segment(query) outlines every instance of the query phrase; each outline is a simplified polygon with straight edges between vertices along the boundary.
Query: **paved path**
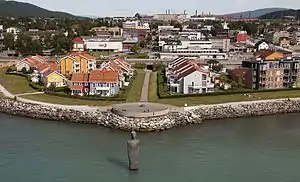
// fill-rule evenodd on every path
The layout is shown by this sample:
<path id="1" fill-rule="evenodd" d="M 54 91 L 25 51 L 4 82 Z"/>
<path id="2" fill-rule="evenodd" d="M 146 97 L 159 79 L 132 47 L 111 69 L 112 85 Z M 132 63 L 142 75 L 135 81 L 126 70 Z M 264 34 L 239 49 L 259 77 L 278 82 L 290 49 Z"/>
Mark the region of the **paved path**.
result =
<path id="1" fill-rule="evenodd" d="M 97 107 L 93 106 L 77 105 L 66 105 L 54 104 L 42 102 L 32 100 L 19 97 L 16 95 L 14 95 L 8 91 L 0 84 L 0 92 L 1 92 L 7 97 L 13 99 L 16 97 L 18 101 L 26 103 L 39 104 L 45 106 L 60 108 L 65 109 L 72 109 L 80 111 L 89 112 L 95 111 L 98 110 L 103 110 L 103 111 L 108 109 L 112 107 Z"/>
<path id="2" fill-rule="evenodd" d="M 44 94 L 44 92 L 32 92 L 34 93 L 29 93 L 17 94 L 14 96 L 22 96 L 31 95 Z"/>
<path id="3" fill-rule="evenodd" d="M 143 102 L 147 102 L 148 100 L 148 93 L 149 89 L 150 77 L 152 71 L 150 70 L 146 70 L 145 76 L 144 79 L 143 87 L 142 89 L 140 101 Z"/>

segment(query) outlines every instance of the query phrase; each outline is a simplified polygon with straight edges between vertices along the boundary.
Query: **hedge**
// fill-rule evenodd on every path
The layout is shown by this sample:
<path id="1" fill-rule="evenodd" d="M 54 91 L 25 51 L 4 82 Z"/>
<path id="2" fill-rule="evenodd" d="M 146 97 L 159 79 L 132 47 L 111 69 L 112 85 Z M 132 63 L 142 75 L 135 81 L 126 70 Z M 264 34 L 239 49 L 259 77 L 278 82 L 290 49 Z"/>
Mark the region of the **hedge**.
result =
<path id="1" fill-rule="evenodd" d="M 182 94 L 180 93 L 171 95 L 169 91 L 165 89 L 166 87 L 166 80 L 164 70 L 163 71 L 162 69 L 157 72 L 157 94 L 160 99 L 168 99 L 177 98 L 196 97 L 210 96 L 225 95 L 243 94 L 252 93 L 270 92 L 285 91 L 296 90 L 300 90 L 300 88 L 286 88 L 274 89 L 254 90 L 235 90 L 223 92 L 202 93 L 196 94 Z"/>
<path id="2" fill-rule="evenodd" d="M 65 87 L 61 87 L 53 88 L 46 87 L 35 83 L 31 82 L 30 77 L 29 75 L 19 72 L 8 72 L 7 70 L 6 74 L 13 75 L 22 76 L 20 77 L 25 77 L 27 80 L 30 87 L 36 90 L 41 91 L 45 91 L 62 92 L 69 92 L 69 88 Z"/>
<path id="3" fill-rule="evenodd" d="M 44 93 L 50 95 L 60 97 L 65 97 L 77 99 L 86 100 L 90 100 L 109 101 L 126 101 L 127 97 L 127 96 L 132 85 L 132 82 L 135 80 L 137 73 L 135 70 L 134 73 L 128 86 L 120 89 L 118 94 L 116 96 L 112 97 L 89 96 L 85 96 L 71 95 L 66 93 L 71 91 L 70 90 L 70 89 L 66 87 L 54 88 L 50 88 L 42 86 L 38 84 L 36 84 L 30 81 L 30 77 L 27 75 L 23 73 L 17 72 L 6 72 L 6 74 L 21 76 L 26 78 L 29 83 L 29 86 L 36 90 L 40 91 L 44 91 Z"/>
<path id="4" fill-rule="evenodd" d="M 107 97 L 91 96 L 86 96 L 72 95 L 65 93 L 61 92 L 45 91 L 45 94 L 59 97 L 64 97 L 76 99 L 85 100 L 91 100 L 108 101 L 125 101 L 127 100 L 123 98 L 113 97 Z"/>
<path id="5" fill-rule="evenodd" d="M 120 89 L 118 94 L 114 97 L 109 97 L 91 96 L 84 96 L 72 95 L 60 92 L 46 91 L 45 90 L 45 94 L 52 95 L 52 96 L 65 97 L 77 99 L 86 100 L 91 100 L 108 101 L 126 101 L 127 97 L 127 96 L 132 85 L 132 82 L 135 80 L 137 73 L 135 70 L 134 73 L 131 79 L 130 83 L 127 87 L 123 88 Z"/>

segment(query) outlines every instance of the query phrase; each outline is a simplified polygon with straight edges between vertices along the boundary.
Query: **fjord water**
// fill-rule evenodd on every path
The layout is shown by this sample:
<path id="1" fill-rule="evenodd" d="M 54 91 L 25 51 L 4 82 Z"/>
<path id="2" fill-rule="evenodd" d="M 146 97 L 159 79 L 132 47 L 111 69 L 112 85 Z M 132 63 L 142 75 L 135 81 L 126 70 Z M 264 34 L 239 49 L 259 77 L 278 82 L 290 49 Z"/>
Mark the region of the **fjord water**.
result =
<path id="1" fill-rule="evenodd" d="M 224 181 L 237 182 L 269 181 L 276 182 L 300 182 L 300 114 L 293 114 L 273 116 L 223 120 L 217 121 L 208 121 L 201 125 L 193 125 L 179 128 L 159 133 L 138 133 L 141 143 L 141 158 L 140 171 L 131 173 L 127 169 L 126 143 L 127 133 L 91 125 L 82 125 L 68 124 L 51 121 L 46 121 L 0 114 L 0 181 L 11 182 L 35 181 L 42 182 L 128 182 L 172 182 L 197 182 L 201 181 L 210 182 Z"/>

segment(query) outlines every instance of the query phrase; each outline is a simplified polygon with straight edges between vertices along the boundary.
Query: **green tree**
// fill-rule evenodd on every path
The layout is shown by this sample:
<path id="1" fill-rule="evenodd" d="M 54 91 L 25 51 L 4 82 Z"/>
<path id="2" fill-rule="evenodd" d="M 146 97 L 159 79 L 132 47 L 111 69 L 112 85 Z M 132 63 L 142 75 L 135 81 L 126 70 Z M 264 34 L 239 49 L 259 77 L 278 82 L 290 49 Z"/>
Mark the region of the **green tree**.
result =
<path id="1" fill-rule="evenodd" d="M 141 48 L 137 45 L 135 45 L 131 47 L 131 51 L 136 54 L 138 54 Z"/>
<path id="2" fill-rule="evenodd" d="M 223 68 L 223 65 L 222 64 L 218 64 L 216 65 L 212 65 L 212 68 L 211 66 L 212 71 L 216 72 L 220 72 Z"/>
<path id="3" fill-rule="evenodd" d="M 139 47 L 144 48 L 148 45 L 147 44 L 145 40 L 141 40 L 139 43 Z"/>
<path id="4" fill-rule="evenodd" d="M 15 38 L 13 34 L 11 33 L 5 33 L 4 36 L 3 43 L 5 46 L 7 48 L 11 50 L 14 50 L 15 46 Z"/>
<path id="5" fill-rule="evenodd" d="M 20 34 L 17 39 L 16 42 L 16 49 L 20 54 L 24 56 L 31 55 L 31 50 L 30 46 L 32 46 L 32 41 L 31 37 L 28 37 L 30 36 L 24 34 Z"/>

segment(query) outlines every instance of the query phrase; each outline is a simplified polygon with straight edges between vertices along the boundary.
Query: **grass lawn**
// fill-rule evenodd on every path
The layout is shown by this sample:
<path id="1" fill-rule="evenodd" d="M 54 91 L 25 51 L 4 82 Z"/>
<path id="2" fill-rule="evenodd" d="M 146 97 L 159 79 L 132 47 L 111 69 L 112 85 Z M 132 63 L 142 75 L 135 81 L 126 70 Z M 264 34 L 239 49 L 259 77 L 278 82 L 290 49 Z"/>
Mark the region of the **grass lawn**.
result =
<path id="1" fill-rule="evenodd" d="M 139 102 L 140 100 L 142 90 L 144 81 L 145 73 L 145 71 L 143 70 L 137 70 L 137 74 L 135 80 L 133 82 L 127 97 L 127 101 L 130 102 Z"/>
<path id="2" fill-rule="evenodd" d="M 157 89 L 156 91 L 157 84 L 156 80 L 157 78 L 157 74 L 152 72 L 150 80 L 149 93 L 149 101 L 173 105 L 178 106 L 184 106 L 186 102 L 189 105 L 210 104 L 216 104 L 229 102 L 250 101 L 257 100 L 270 99 L 291 98 L 300 97 L 300 90 L 292 90 L 284 91 L 272 92 L 250 93 L 251 97 L 240 94 L 226 95 L 214 96 L 192 97 L 179 98 L 165 99 L 159 99 L 157 96 Z"/>
<path id="3" fill-rule="evenodd" d="M 4 86 L 7 90 L 13 94 L 19 94 L 23 93 L 36 92 L 36 90 L 35 90 L 29 86 L 28 81 L 23 77 L 15 75 L 9 75 L 5 74 L 6 68 L 1 68 L 0 71 L 0 84 Z"/>
<path id="4" fill-rule="evenodd" d="M 89 100 L 73 99 L 75 98 L 60 97 L 44 94 L 39 94 L 35 95 L 32 95 L 22 96 L 22 98 L 33 100 L 37 101 L 50 103 L 54 104 L 71 105 L 82 105 L 99 106 L 108 106 L 114 104 L 120 103 L 121 102 L 113 101 L 101 101 Z"/>
<path id="5" fill-rule="evenodd" d="M 159 99 L 157 95 L 157 72 L 152 72 L 150 76 L 150 82 L 149 87 L 148 98 L 149 102 L 159 102 Z"/>

